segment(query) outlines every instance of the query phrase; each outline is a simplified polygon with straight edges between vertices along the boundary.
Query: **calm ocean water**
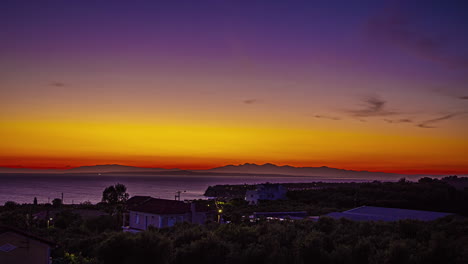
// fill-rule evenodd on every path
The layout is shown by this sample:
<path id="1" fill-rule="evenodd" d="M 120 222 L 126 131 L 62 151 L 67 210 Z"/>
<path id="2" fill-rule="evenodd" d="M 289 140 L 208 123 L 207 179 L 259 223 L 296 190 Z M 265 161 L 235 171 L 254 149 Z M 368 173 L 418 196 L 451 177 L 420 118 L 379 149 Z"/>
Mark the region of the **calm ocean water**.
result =
<path id="1" fill-rule="evenodd" d="M 118 183 L 126 184 L 129 195 L 146 195 L 168 199 L 174 199 L 174 196 L 177 191 L 186 191 L 181 194 L 181 199 L 204 199 L 203 194 L 208 186 L 220 184 L 255 184 L 268 182 L 273 183 L 296 182 L 312 182 L 316 181 L 337 182 L 354 181 L 358 182 L 363 180 L 343 179 L 329 179 L 318 177 L 277 177 L 265 176 L 259 177 L 255 176 L 137 176 L 131 176 L 127 175 L 123 176 L 95 175 L 48 175 L 0 174 L 0 204 L 4 204 L 7 201 L 14 201 L 20 203 L 32 203 L 34 198 L 37 197 L 39 203 L 45 203 L 55 198 L 60 198 L 62 192 L 64 195 L 64 200 L 65 204 L 78 203 L 89 201 L 95 204 L 101 200 L 103 190 L 108 186 Z"/>

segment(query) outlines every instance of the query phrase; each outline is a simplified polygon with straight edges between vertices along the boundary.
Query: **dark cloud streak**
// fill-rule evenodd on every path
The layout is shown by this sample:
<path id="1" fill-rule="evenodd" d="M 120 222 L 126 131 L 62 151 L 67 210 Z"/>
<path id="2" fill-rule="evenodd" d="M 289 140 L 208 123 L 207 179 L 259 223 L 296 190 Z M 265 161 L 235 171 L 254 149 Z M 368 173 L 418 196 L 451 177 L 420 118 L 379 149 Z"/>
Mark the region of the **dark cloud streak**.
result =
<path id="1" fill-rule="evenodd" d="M 67 85 L 65 83 L 61 82 L 54 82 L 50 83 L 51 86 L 58 87 L 64 87 Z"/>
<path id="2" fill-rule="evenodd" d="M 256 99 L 246 99 L 248 100 L 244 100 L 243 103 L 246 104 L 253 104 L 258 102 L 258 100 Z"/>
<path id="3" fill-rule="evenodd" d="M 347 110 L 346 112 L 351 115 L 355 117 L 364 117 L 385 116 L 396 115 L 399 113 L 392 111 L 390 111 L 386 110 L 386 101 L 381 99 L 377 97 L 370 96 L 363 99 L 364 105 L 365 106 L 361 109 L 355 110 Z"/>
<path id="4" fill-rule="evenodd" d="M 453 113 L 449 114 L 436 118 L 427 120 L 417 124 L 417 127 L 424 128 L 436 128 L 438 127 L 433 125 L 433 124 L 441 122 L 445 120 L 451 119 L 458 116 L 466 114 L 468 112 L 456 112 L 458 113 Z"/>
<path id="5" fill-rule="evenodd" d="M 413 120 L 409 119 L 399 119 L 395 120 L 389 119 L 384 119 L 385 122 L 390 123 L 398 124 L 399 123 L 413 123 Z"/>
<path id="6" fill-rule="evenodd" d="M 333 116 L 319 115 L 315 115 L 314 117 L 319 119 L 323 119 L 336 120 L 341 120 L 341 118 Z"/>

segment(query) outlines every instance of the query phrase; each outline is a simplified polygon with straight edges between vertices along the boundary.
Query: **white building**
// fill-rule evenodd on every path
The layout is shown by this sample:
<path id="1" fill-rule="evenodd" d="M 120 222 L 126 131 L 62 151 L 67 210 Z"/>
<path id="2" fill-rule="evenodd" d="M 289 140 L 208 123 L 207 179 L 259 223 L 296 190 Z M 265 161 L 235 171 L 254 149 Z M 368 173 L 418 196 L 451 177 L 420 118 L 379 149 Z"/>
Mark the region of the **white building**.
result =
<path id="1" fill-rule="evenodd" d="M 286 199 L 286 197 L 287 189 L 282 186 L 283 185 L 277 184 L 261 184 L 256 186 L 258 187 L 254 190 L 248 190 L 246 193 L 245 199 L 249 204 L 253 205 L 257 204 L 260 200 L 275 200 Z"/>
<path id="2" fill-rule="evenodd" d="M 151 226 L 157 228 L 161 228 L 173 226 L 175 223 L 186 222 L 200 224 L 204 224 L 208 219 L 209 212 L 204 206 L 198 206 L 194 203 L 190 203 L 174 200 L 158 199 L 147 196 L 135 196 L 128 200 L 128 208 L 129 212 L 128 225 L 124 225 L 124 231 L 138 232 L 146 229 Z"/>

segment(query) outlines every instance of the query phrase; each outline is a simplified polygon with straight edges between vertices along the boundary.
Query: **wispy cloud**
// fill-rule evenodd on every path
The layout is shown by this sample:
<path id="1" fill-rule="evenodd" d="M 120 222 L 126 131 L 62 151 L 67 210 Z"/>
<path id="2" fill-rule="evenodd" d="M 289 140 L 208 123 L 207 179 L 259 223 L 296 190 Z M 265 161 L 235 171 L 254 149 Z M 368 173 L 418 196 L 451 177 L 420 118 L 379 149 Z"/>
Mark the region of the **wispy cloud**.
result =
<path id="1" fill-rule="evenodd" d="M 403 123 L 413 123 L 413 120 L 409 119 L 398 119 L 394 120 L 390 119 L 384 119 L 385 122 L 390 123 L 396 123 L 394 124 Z"/>
<path id="2" fill-rule="evenodd" d="M 468 113 L 466 112 L 458 112 L 456 113 L 452 113 L 441 116 L 437 118 L 427 120 L 417 124 L 418 127 L 423 128 L 436 128 L 438 127 L 433 125 L 440 122 L 441 122 L 445 120 L 452 119 L 452 118 L 466 114 Z"/>
<path id="3" fill-rule="evenodd" d="M 321 115 L 315 115 L 314 117 L 319 119 L 323 119 L 336 120 L 341 120 L 341 118 L 333 116 Z"/>
<path id="4" fill-rule="evenodd" d="M 66 85 L 66 84 L 62 82 L 56 82 L 58 81 L 50 83 L 51 86 L 58 87 L 65 87 Z"/>
<path id="5" fill-rule="evenodd" d="M 397 8 L 389 8 L 370 19 L 367 24 L 367 30 L 370 37 L 385 44 L 390 44 L 397 47 L 406 52 L 423 59 L 439 63 L 450 67 L 463 68 L 468 68 L 468 58 L 466 55 L 454 54 L 459 49 L 451 48 L 452 41 L 448 39 L 436 36 L 431 32 L 415 28 L 415 23 L 411 21 L 410 17 L 405 15 Z"/>
<path id="6" fill-rule="evenodd" d="M 468 100 L 468 96 L 467 95 L 463 95 L 462 96 L 463 92 L 457 91 L 452 91 L 448 89 L 449 85 L 444 86 L 446 87 L 440 87 L 432 89 L 432 91 L 440 95 L 449 97 L 460 100 Z M 466 90 L 466 87 L 463 87 L 463 90 Z M 462 88 L 461 86 L 460 88 Z"/>
<path id="7" fill-rule="evenodd" d="M 256 99 L 246 99 L 248 100 L 244 100 L 243 103 L 246 104 L 253 104 L 258 102 L 258 100 Z"/>
<path id="8" fill-rule="evenodd" d="M 357 117 L 368 117 L 383 116 L 387 116 L 399 114 L 398 112 L 390 111 L 386 109 L 386 104 L 388 103 L 384 100 L 378 97 L 372 96 L 367 97 L 363 98 L 363 106 L 361 109 L 353 110 L 346 110 L 346 112 L 352 116 Z"/>

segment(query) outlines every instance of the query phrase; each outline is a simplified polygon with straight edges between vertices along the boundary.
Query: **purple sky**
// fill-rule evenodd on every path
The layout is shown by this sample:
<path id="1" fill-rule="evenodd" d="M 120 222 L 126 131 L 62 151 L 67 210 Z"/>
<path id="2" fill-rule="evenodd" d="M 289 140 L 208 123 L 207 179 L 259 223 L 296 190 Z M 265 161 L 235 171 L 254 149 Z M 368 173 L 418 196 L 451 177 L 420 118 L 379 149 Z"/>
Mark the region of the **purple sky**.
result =
<path id="1" fill-rule="evenodd" d="M 468 4 L 462 1 L 335 1 L 49 1 L 15 1 L 0 2 L 0 123 L 11 129 L 3 135 L 24 145 L 12 143 L 2 149 L 14 154 L 0 156 L 0 165 L 9 165 L 20 157 L 29 157 L 17 162 L 27 166 L 46 166 L 55 156 L 41 153 L 61 153 L 73 160 L 84 155 L 115 157 L 120 150 L 101 153 L 95 149 L 77 153 L 70 150 L 49 148 L 41 143 L 52 139 L 31 139 L 23 129 L 27 126 L 46 130 L 57 125 L 63 129 L 65 122 L 74 122 L 78 132 L 68 137 L 77 140 L 94 137 L 83 133 L 84 123 L 101 122 L 171 126 L 176 132 L 182 126 L 196 126 L 208 130 L 213 126 L 272 130 L 271 137 L 280 137 L 278 129 L 287 129 L 284 135 L 292 136 L 297 128 L 317 135 L 326 131 L 333 133 L 358 133 L 345 141 L 363 141 L 369 134 L 381 139 L 389 133 L 392 142 L 413 142 L 410 136 L 421 139 L 418 143 L 401 146 L 396 150 L 388 150 L 376 143 L 371 146 L 372 151 L 357 150 L 352 144 L 342 149 L 335 145 L 322 145 L 304 136 L 302 140 L 321 150 L 332 149 L 326 158 L 316 160 L 317 153 L 288 142 L 276 145 L 277 149 L 287 148 L 286 154 L 262 155 L 268 148 L 237 150 L 227 133 L 214 148 L 213 153 L 192 153 L 198 158 L 225 157 L 217 163 L 241 161 L 243 153 L 258 153 L 248 160 L 306 165 L 313 161 L 345 166 L 358 156 L 363 165 L 367 161 L 359 155 L 371 157 L 376 153 L 382 156 L 378 161 L 368 160 L 368 164 L 385 163 L 384 168 L 396 167 L 419 170 L 423 164 L 412 166 L 400 163 L 408 158 L 406 154 L 421 146 L 428 146 L 433 156 L 410 154 L 418 160 L 440 160 L 439 155 L 452 157 L 466 154 L 468 126 L 468 16 Z M 162 149 L 147 149 L 130 140 L 134 134 L 122 134 L 122 142 L 136 148 L 134 158 L 120 159 L 131 163 L 143 156 L 148 160 L 169 156 L 174 160 L 187 150 L 176 145 L 169 145 Z M 459 145 L 460 149 L 440 149 L 436 141 Z M 458 159 L 450 166 L 463 167 L 466 160 Z M 342 140 L 330 135 L 329 140 Z"/>

